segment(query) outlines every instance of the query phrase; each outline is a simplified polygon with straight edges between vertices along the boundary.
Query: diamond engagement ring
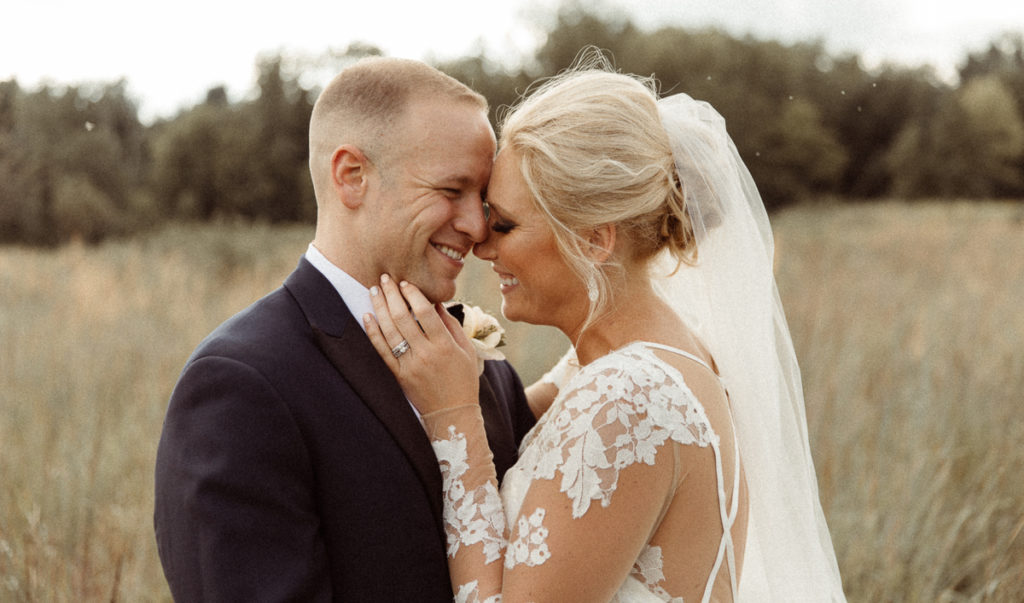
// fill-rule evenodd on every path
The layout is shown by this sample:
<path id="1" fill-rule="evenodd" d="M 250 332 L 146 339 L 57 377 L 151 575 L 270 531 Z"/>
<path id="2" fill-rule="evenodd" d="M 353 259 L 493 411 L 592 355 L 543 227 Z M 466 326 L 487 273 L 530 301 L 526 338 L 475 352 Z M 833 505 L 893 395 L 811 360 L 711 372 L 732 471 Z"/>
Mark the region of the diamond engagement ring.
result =
<path id="1" fill-rule="evenodd" d="M 393 348 L 392 348 L 391 352 L 396 359 L 398 358 L 410 350 L 410 345 L 407 340 L 403 339 L 402 341 Z"/>

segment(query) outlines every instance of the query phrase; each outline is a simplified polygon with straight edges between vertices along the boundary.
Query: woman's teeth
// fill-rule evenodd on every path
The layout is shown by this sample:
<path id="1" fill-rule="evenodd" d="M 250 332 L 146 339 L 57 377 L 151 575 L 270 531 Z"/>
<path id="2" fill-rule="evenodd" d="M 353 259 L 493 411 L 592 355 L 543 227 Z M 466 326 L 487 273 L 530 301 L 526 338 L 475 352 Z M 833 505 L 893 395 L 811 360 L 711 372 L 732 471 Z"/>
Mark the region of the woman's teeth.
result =
<path id="1" fill-rule="evenodd" d="M 514 277 L 500 277 L 500 284 L 503 286 L 509 286 L 518 285 L 519 281 Z"/>

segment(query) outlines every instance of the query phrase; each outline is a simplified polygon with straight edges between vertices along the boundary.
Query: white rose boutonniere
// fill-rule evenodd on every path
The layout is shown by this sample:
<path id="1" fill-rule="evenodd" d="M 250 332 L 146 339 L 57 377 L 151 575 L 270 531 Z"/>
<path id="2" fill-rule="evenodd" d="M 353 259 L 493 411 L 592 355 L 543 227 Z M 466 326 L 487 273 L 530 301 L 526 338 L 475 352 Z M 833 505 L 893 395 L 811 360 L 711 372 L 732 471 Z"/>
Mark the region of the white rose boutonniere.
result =
<path id="1" fill-rule="evenodd" d="M 478 366 L 478 374 L 482 374 L 485 360 L 504 360 L 504 354 L 496 349 L 505 345 L 504 329 L 495 317 L 483 311 L 479 307 L 463 304 L 462 309 L 463 316 L 462 325 L 463 331 L 472 342 L 476 351 Z"/>

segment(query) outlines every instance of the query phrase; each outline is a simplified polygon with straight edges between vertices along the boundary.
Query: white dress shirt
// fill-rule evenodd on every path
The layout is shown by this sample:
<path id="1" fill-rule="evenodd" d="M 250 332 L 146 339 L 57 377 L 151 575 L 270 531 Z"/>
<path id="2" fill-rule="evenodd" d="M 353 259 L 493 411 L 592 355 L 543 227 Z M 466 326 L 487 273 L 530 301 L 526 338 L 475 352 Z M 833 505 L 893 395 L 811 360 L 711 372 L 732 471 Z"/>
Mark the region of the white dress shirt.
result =
<path id="1" fill-rule="evenodd" d="M 327 259 L 311 242 L 304 257 L 320 272 L 325 276 L 338 293 L 364 332 L 366 330 L 363 320 L 363 316 L 368 313 L 375 316 L 368 289 L 350 275 Z"/>

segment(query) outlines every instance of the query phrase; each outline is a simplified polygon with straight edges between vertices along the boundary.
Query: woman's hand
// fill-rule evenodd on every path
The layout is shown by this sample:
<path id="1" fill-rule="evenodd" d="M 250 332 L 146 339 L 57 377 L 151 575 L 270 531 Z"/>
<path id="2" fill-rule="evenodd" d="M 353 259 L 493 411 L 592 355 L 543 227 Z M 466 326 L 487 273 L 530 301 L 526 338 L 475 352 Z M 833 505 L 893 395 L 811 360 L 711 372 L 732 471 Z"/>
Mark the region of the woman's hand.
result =
<path id="1" fill-rule="evenodd" d="M 439 304 L 433 304 L 413 285 L 403 281 L 399 286 L 387 275 L 381 275 L 380 287 L 371 288 L 371 299 L 377 319 L 368 314 L 363 317 L 367 333 L 375 349 L 396 377 L 407 397 L 421 414 L 468 404 L 477 404 L 479 387 L 475 348 L 463 332 L 459 323 Z"/>

